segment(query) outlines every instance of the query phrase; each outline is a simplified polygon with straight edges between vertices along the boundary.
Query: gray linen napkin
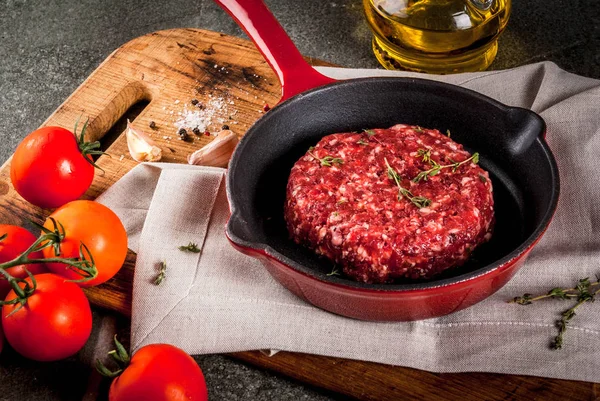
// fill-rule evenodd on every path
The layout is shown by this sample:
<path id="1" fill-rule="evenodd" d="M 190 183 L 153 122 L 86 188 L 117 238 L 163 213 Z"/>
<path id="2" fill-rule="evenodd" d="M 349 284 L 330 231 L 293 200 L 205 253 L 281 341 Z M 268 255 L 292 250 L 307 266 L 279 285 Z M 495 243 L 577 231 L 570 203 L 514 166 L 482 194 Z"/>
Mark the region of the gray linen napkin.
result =
<path id="1" fill-rule="evenodd" d="M 447 76 L 425 76 L 473 89 L 511 105 L 530 108 L 542 115 L 548 124 L 547 140 L 558 161 L 562 186 L 560 204 L 553 223 L 522 269 L 508 285 L 488 299 L 472 307 L 445 317 L 409 323 L 373 323 L 354 320 L 327 313 L 301 301 L 275 282 L 257 261 L 234 251 L 223 234 L 228 212 L 224 188 L 224 169 L 162 164 L 139 165 L 98 199 L 115 210 L 122 219 L 130 235 L 130 245 L 138 254 L 134 283 L 131 344 L 134 349 L 153 342 L 169 342 L 193 354 L 218 353 L 260 349 L 273 349 L 325 355 L 413 367 L 438 372 L 480 371 L 531 375 L 600 382 L 600 324 L 598 304 L 585 304 L 567 332 L 563 351 L 552 351 L 547 346 L 556 333 L 555 322 L 566 307 L 565 301 L 551 300 L 527 306 L 507 304 L 506 300 L 524 293 L 543 293 L 555 286 L 572 286 L 578 279 L 599 274 L 600 186 L 600 81 L 565 73 L 552 63 L 540 63 L 509 70 Z M 416 76 L 420 74 L 383 71 L 322 68 L 323 73 L 338 78 L 385 75 Z M 162 260 L 167 262 L 166 280 L 159 287 L 152 284 Z M 176 247 L 192 241 L 203 247 L 199 254 L 181 252 Z"/>

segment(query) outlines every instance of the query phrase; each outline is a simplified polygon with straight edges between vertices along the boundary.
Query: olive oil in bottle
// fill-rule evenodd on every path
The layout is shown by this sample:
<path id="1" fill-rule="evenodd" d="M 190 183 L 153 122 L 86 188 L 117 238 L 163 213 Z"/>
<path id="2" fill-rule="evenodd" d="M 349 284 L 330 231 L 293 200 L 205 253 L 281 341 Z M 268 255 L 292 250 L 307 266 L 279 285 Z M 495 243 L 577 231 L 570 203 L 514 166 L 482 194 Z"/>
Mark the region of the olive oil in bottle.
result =
<path id="1" fill-rule="evenodd" d="M 423 72 L 442 74 L 485 70 L 495 58 L 497 51 L 497 40 L 507 24 L 511 6 L 511 0 L 363 0 L 366 17 L 370 26 L 374 33 L 373 50 L 379 62 L 387 69 L 400 69 Z"/>

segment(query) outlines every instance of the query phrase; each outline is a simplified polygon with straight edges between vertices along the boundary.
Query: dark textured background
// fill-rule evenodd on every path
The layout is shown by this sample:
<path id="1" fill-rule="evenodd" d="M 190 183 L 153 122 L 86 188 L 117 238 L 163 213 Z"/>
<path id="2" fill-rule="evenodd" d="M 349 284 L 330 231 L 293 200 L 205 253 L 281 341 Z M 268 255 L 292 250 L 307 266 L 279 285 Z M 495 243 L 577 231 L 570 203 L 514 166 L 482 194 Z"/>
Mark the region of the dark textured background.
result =
<path id="1" fill-rule="evenodd" d="M 114 49 L 132 38 L 157 30 L 180 27 L 197 27 L 242 36 L 241 30 L 210 0 L 144 0 L 65 0 L 53 1 L 31 0 L 0 0 L 0 160 L 5 161 L 23 137 L 42 123 Z M 501 69 L 549 59 L 563 68 L 582 75 L 600 78 L 600 0 L 523 0 L 513 2 L 513 10 L 507 30 L 500 41 L 500 49 L 491 69 Z M 304 54 L 349 67 L 377 68 L 377 63 L 371 52 L 370 33 L 362 14 L 361 0 L 266 0 L 269 6 Z M 0 356 L 0 400 L 81 400 L 88 382 L 89 372 L 84 363 L 77 359 L 49 364 L 42 364 L 26 361 L 9 350 Z M 207 356 L 197 358 L 205 373 L 212 401 L 223 400 L 325 400 L 342 399 L 246 366 L 223 356 Z"/>

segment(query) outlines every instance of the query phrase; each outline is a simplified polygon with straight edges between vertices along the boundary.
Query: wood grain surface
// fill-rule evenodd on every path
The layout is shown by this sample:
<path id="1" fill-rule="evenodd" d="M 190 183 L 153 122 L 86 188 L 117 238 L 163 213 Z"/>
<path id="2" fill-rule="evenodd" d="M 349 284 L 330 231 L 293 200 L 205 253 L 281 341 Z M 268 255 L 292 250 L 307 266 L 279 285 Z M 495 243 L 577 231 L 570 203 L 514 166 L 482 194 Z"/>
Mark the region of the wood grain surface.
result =
<path id="1" fill-rule="evenodd" d="M 200 110 L 190 102 L 196 98 L 212 115 L 210 131 L 216 132 L 226 123 L 239 137 L 262 115 L 264 104 L 275 105 L 279 97 L 280 87 L 275 76 L 250 42 L 218 33 L 194 29 L 176 29 L 152 33 L 133 40 L 115 51 L 97 69 L 43 124 L 71 128 L 79 115 L 89 119 L 88 139 L 101 140 L 110 156 L 99 157 L 98 164 L 105 172 L 98 172 L 85 198 L 94 199 L 137 164 L 129 155 L 123 132 L 126 118 L 131 119 L 135 127 L 151 135 L 162 149 L 164 162 L 185 163 L 189 154 L 210 142 L 213 137 L 190 134 L 194 141 L 185 142 L 178 139 L 175 122 L 187 113 Z M 254 351 L 232 354 L 234 358 L 352 398 L 366 400 L 498 400 L 518 399 L 537 400 L 600 400 L 599 384 L 519 376 L 478 373 L 438 374 L 413 369 L 320 356 L 282 352 L 272 357 Z M 130 251 L 124 266 L 116 277 L 103 285 L 85 291 L 94 305 L 130 316 L 133 273 L 136 256 Z M 40 222 L 51 212 L 34 207 L 23 200 L 14 190 L 10 182 L 10 159 L 0 168 L 0 219 L 2 223 L 30 226 L 27 219 Z M 148 127 L 151 121 L 155 121 L 156 129 Z M 312 59 L 315 64 L 327 64 Z"/>

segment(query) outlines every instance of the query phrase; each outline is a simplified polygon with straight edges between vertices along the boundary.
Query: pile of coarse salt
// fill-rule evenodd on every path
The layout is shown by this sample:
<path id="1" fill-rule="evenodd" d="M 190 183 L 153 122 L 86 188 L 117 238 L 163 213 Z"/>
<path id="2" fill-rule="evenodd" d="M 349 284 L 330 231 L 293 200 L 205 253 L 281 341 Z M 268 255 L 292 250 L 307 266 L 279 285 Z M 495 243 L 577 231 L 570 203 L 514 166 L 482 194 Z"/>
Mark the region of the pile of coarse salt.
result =
<path id="1" fill-rule="evenodd" d="M 188 107 L 186 103 L 182 112 L 177 113 L 179 117 L 174 124 L 177 130 L 183 129 L 192 130 L 196 128 L 204 133 L 213 122 L 223 123 L 225 120 L 222 116 L 222 114 L 227 105 L 224 99 L 220 98 L 213 98 L 212 95 L 210 100 L 200 108 L 194 106 Z"/>

